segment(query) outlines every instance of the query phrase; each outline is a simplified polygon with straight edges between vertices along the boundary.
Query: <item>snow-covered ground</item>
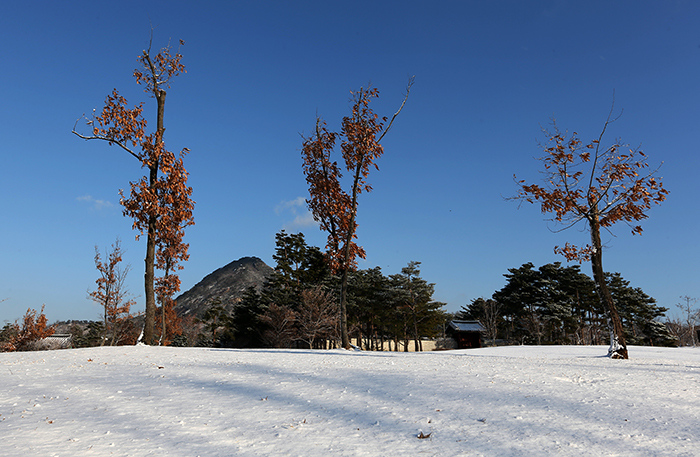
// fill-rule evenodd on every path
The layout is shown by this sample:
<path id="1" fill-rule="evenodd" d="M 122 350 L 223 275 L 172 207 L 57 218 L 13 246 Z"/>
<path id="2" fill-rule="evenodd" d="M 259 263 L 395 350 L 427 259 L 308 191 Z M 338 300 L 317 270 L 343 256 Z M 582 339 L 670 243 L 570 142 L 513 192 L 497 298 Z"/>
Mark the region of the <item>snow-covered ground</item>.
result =
<path id="1" fill-rule="evenodd" d="M 139 346 L 0 354 L 0 456 L 218 456 L 239 455 L 342 456 L 547 456 L 551 455 L 590 456 L 700 456 L 700 349 L 630 347 L 630 361 L 604 358 L 608 347 L 558 346 L 524 346 L 423 353 L 407 353 L 289 350 L 230 350 Z"/>

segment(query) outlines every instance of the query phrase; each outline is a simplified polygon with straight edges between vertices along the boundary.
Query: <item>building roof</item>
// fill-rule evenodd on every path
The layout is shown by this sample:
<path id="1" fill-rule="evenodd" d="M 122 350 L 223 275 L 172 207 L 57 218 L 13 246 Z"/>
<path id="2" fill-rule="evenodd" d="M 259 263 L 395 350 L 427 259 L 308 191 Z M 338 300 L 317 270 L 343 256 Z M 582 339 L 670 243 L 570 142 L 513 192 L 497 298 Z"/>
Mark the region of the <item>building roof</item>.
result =
<path id="1" fill-rule="evenodd" d="M 478 321 L 454 320 L 449 322 L 449 327 L 456 331 L 467 332 L 481 332 L 485 331 L 484 327 Z"/>

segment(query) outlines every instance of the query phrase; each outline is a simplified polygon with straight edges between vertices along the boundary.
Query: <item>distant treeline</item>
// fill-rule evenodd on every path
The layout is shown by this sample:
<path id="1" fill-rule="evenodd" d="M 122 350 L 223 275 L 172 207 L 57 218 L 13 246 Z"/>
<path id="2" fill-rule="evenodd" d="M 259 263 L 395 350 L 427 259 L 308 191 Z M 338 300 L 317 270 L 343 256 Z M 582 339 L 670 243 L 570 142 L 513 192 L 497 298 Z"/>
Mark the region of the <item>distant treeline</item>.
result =
<path id="1" fill-rule="evenodd" d="M 451 319 L 479 320 L 485 328 L 484 339 L 486 344 L 607 344 L 609 340 L 608 313 L 598 298 L 594 281 L 581 272 L 578 265 L 563 267 L 559 261 L 536 268 L 531 262 L 508 270 L 506 285 L 489 298 L 477 298 L 454 315 L 444 311 L 445 304 L 433 299 L 434 285 L 420 277 L 420 262 L 411 262 L 398 273 L 386 276 L 379 267 L 351 272 L 348 287 L 348 320 L 352 342 L 366 350 L 408 351 L 410 341 L 420 351 L 423 338 L 444 337 L 446 325 Z M 165 344 L 177 346 L 312 348 L 334 348 L 340 346 L 339 321 L 339 278 L 331 274 L 320 248 L 307 245 L 303 234 L 288 234 L 283 231 L 276 235 L 275 271 L 260 289 L 251 286 L 236 303 L 226 303 L 227 297 L 214 298 L 201 319 L 175 317 Z M 605 278 L 622 320 L 628 344 L 661 346 L 695 344 L 696 300 L 686 297 L 683 320 L 661 322 L 668 309 L 657 305 L 656 301 L 639 288 L 635 288 L 618 273 L 606 273 Z M 105 345 L 111 332 L 102 322 L 70 321 L 60 324 L 61 332 L 71 332 L 74 347 Z M 41 337 L 32 320 L 25 317 L 23 325 L 7 324 L 0 332 L 0 346 L 21 349 L 20 335 Z M 131 316 L 120 324 L 122 331 L 115 344 L 135 344 L 142 326 L 142 316 Z"/>
<path id="2" fill-rule="evenodd" d="M 489 299 L 479 298 L 461 310 L 457 317 L 465 319 L 478 319 L 485 327 L 488 341 L 500 340 L 507 344 L 608 344 L 609 338 L 608 311 L 601 304 L 594 281 L 581 272 L 578 265 L 564 267 L 558 261 L 536 269 L 532 263 L 527 263 L 518 268 L 508 269 L 506 285 Z M 665 346 L 677 344 L 679 339 L 671 333 L 668 326 L 660 321 L 668 309 L 657 305 L 655 299 L 649 296 L 639 288 L 634 288 L 617 273 L 605 273 L 605 280 L 611 292 L 622 321 L 628 344 Z"/>

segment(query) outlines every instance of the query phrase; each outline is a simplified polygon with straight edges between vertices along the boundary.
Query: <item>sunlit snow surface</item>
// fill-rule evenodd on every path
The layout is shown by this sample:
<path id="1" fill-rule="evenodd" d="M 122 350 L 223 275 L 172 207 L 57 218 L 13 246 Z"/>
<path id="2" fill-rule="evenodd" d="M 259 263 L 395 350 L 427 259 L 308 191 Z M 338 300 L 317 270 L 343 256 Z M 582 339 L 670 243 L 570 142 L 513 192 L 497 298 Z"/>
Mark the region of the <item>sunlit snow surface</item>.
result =
<path id="1" fill-rule="evenodd" d="M 423 353 L 407 353 L 288 350 L 236 350 L 139 346 L 0 354 L 0 454 L 7 456 L 212 456 L 243 455 L 339 456 L 542 456 L 546 455 L 641 456 L 700 456 L 700 349 L 630 347 L 630 360 L 612 360 L 605 357 L 607 346 L 523 346 Z"/>

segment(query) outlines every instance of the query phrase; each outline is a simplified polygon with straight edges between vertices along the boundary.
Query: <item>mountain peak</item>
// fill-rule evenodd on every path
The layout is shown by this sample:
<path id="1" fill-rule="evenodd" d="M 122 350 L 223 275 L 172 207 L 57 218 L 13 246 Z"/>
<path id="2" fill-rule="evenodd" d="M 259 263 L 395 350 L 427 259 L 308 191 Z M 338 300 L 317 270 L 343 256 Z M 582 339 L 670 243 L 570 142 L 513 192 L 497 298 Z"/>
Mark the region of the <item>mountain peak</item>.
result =
<path id="1" fill-rule="evenodd" d="M 224 307 L 230 311 L 236 303 L 240 301 L 246 289 L 253 285 L 259 291 L 265 281 L 274 271 L 258 257 L 243 257 L 228 264 L 214 271 L 206 276 L 193 287 L 176 298 L 176 310 L 179 315 L 194 315 L 200 318 L 214 299 L 220 298 Z"/>

